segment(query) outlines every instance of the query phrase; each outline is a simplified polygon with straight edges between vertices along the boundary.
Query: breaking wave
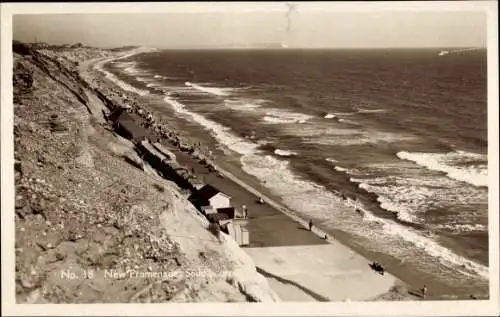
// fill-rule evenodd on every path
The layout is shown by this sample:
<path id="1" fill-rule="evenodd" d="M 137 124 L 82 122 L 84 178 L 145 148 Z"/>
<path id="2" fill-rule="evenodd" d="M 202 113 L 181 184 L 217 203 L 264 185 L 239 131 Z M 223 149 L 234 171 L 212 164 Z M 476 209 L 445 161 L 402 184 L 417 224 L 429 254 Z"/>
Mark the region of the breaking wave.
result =
<path id="1" fill-rule="evenodd" d="M 235 100 L 226 99 L 224 102 L 225 106 L 231 109 L 241 111 L 253 111 L 261 107 L 261 106 L 258 101 L 252 100 Z"/>
<path id="2" fill-rule="evenodd" d="M 207 93 L 218 96 L 228 96 L 229 94 L 229 90 L 231 89 L 225 88 L 209 87 L 201 86 L 201 85 L 189 82 L 185 82 L 186 87 L 191 87 L 197 90 L 202 92 Z"/>
<path id="3" fill-rule="evenodd" d="M 139 89 L 121 80 L 116 76 L 110 72 L 106 71 L 102 66 L 110 60 L 106 60 L 96 64 L 95 69 L 99 71 L 104 74 L 106 78 L 107 78 L 114 83 L 124 90 L 132 92 L 142 96 L 149 94 L 149 92 L 148 91 Z M 124 56 L 127 57 L 129 56 Z"/>
<path id="4" fill-rule="evenodd" d="M 263 119 L 266 123 L 273 124 L 285 124 L 302 123 L 306 123 L 312 116 L 305 114 L 293 112 L 277 109 L 269 109 L 266 114 Z"/>
<path id="5" fill-rule="evenodd" d="M 478 187 L 488 187 L 488 174 L 486 157 L 483 155 L 461 151 L 451 152 L 445 154 L 437 153 L 423 153 L 402 151 L 397 153 L 397 156 L 401 159 L 415 162 L 415 163 L 428 169 L 445 173 L 450 178 L 468 183 Z"/>
<path id="6" fill-rule="evenodd" d="M 359 113 L 384 113 L 388 111 L 387 109 L 368 109 L 358 108 L 355 110 Z"/>
<path id="7" fill-rule="evenodd" d="M 297 155 L 297 153 L 296 152 L 284 150 L 277 149 L 273 152 L 277 155 L 285 157 L 288 157 Z"/>

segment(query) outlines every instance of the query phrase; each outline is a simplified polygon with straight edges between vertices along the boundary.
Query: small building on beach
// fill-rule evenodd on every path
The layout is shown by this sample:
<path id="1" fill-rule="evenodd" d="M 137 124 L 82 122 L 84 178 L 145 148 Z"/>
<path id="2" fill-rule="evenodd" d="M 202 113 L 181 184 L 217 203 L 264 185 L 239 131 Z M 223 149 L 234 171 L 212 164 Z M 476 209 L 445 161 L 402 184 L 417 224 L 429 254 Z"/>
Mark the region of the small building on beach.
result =
<path id="1" fill-rule="evenodd" d="M 224 208 L 220 208 L 216 209 L 218 213 L 227 215 L 230 219 L 234 219 L 235 217 L 235 208 L 233 207 L 226 207 Z"/>
<path id="2" fill-rule="evenodd" d="M 211 185 L 207 184 L 202 187 L 191 195 L 188 199 L 199 209 L 205 206 L 210 206 L 217 210 L 223 208 L 231 208 L 231 197 L 218 189 Z"/>
<path id="3" fill-rule="evenodd" d="M 249 237 L 249 233 L 247 229 L 242 227 L 241 223 L 235 222 L 229 222 L 224 229 L 226 229 L 228 234 L 241 246 L 248 246 L 250 243 Z"/>

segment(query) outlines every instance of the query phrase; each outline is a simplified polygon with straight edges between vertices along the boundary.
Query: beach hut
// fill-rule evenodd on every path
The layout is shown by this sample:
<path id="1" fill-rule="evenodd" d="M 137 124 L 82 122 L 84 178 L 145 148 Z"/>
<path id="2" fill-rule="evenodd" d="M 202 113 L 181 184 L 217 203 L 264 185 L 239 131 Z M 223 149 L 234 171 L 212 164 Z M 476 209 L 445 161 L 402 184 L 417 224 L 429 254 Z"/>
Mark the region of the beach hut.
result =
<path id="1" fill-rule="evenodd" d="M 241 233 L 241 241 L 240 245 L 248 245 L 250 244 L 249 237 L 249 232 L 246 228 L 242 228 L 240 225 Z"/>
<path id="2" fill-rule="evenodd" d="M 228 207 L 224 208 L 218 208 L 217 211 L 218 213 L 225 214 L 231 219 L 234 219 L 235 217 L 235 208 L 233 207 Z"/>
<path id="3" fill-rule="evenodd" d="M 249 245 L 249 233 L 247 229 L 242 227 L 239 223 L 231 222 L 227 224 L 227 232 L 240 246 L 245 245 Z"/>
<path id="4" fill-rule="evenodd" d="M 197 191 L 191 195 L 189 199 L 193 204 L 199 208 L 206 206 L 211 206 L 216 209 L 227 208 L 231 208 L 231 197 L 224 193 L 218 189 L 211 185 L 207 184 Z"/>

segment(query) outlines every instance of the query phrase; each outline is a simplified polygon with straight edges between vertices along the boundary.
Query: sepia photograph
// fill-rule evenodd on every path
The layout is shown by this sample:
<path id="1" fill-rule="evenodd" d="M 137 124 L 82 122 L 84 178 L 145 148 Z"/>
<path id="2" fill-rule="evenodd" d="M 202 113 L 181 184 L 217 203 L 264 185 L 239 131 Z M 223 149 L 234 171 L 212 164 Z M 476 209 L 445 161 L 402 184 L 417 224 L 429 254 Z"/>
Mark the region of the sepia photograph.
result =
<path id="1" fill-rule="evenodd" d="M 199 315 L 266 313 L 319 315 L 344 314 L 379 316 L 492 315 L 500 314 L 498 296 L 498 4 L 491 1 L 429 2 L 255 2 L 2 4 L 2 304 L 10 303 L 7 314 L 83 314 L 88 306 L 96 314 L 156 314 Z M 77 304 L 137 304 L 130 306 L 90 306 Z"/>

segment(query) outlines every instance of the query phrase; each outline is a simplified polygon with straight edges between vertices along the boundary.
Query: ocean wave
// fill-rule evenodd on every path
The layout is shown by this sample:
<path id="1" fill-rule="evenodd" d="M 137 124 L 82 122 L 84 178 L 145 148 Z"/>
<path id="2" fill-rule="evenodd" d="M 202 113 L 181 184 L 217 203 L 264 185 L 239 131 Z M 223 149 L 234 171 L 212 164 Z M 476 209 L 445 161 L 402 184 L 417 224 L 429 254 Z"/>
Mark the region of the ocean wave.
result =
<path id="1" fill-rule="evenodd" d="M 347 172 L 348 170 L 349 169 L 338 166 L 334 166 L 334 168 L 336 171 L 343 172 Z"/>
<path id="2" fill-rule="evenodd" d="M 296 152 L 284 150 L 279 149 L 275 149 L 274 152 L 277 155 L 285 157 L 296 156 L 297 154 Z"/>
<path id="3" fill-rule="evenodd" d="M 233 151 L 243 155 L 245 154 L 252 153 L 259 145 L 257 144 L 238 137 L 233 133 L 232 133 L 230 128 L 224 126 L 214 121 L 208 119 L 201 115 L 186 109 L 185 105 L 168 96 L 163 99 L 169 105 L 177 112 L 191 117 L 194 121 L 210 131 L 217 140 Z"/>
<path id="4" fill-rule="evenodd" d="M 240 161 L 245 172 L 256 177 L 261 180 L 264 186 L 283 199 L 283 203 L 305 217 L 311 218 L 330 229 L 341 229 L 351 233 L 356 236 L 363 237 L 367 247 L 400 258 L 410 260 L 415 258 L 415 254 L 419 254 L 424 262 L 442 274 L 451 274 L 442 271 L 442 265 L 450 268 L 451 272 L 461 271 L 465 274 L 475 274 L 486 279 L 488 278 L 488 268 L 455 253 L 428 237 L 423 236 L 417 231 L 388 219 L 378 218 L 368 211 L 364 209 L 362 221 L 354 211 L 352 206 L 346 206 L 341 198 L 322 186 L 303 179 L 293 173 L 289 166 L 290 162 L 270 155 L 265 155 L 258 150 L 258 144 L 250 142 L 231 133 L 230 129 L 187 110 L 185 106 L 169 97 L 163 99 L 179 113 L 191 116 L 192 119 L 212 132 L 217 140 L 235 152 L 242 154 Z M 431 259 L 425 260 L 425 256 L 438 259 L 440 263 L 436 263 Z"/>
<path id="5" fill-rule="evenodd" d="M 136 77 L 136 80 L 140 82 L 147 83 L 151 81 L 149 78 L 143 77 Z"/>
<path id="6" fill-rule="evenodd" d="M 226 99 L 224 102 L 225 106 L 231 109 L 241 111 L 253 111 L 261 107 L 261 106 L 257 100 L 246 100 L 242 99 L 238 100 L 233 100 Z"/>
<path id="7" fill-rule="evenodd" d="M 149 94 L 149 92 L 148 91 L 139 89 L 121 80 L 116 76 L 110 72 L 107 71 L 103 69 L 104 62 L 105 63 L 109 61 L 110 60 L 106 60 L 96 64 L 95 69 L 99 71 L 104 74 L 106 78 L 107 78 L 114 83 L 124 90 L 132 92 L 142 96 Z"/>
<path id="8" fill-rule="evenodd" d="M 313 117 L 306 114 L 291 112 L 285 110 L 277 109 L 268 109 L 265 116 L 263 117 L 263 121 L 270 124 L 284 124 L 301 123 L 305 123 Z"/>
<path id="9" fill-rule="evenodd" d="M 331 163 L 335 163 L 333 165 L 334 170 L 351 175 L 356 175 L 360 172 L 356 169 L 352 168 L 347 168 L 337 165 L 338 161 L 332 158 L 326 158 L 325 160 Z"/>
<path id="10" fill-rule="evenodd" d="M 380 207 L 386 210 L 394 213 L 399 220 L 409 223 L 422 223 L 423 220 L 415 213 L 422 208 L 421 203 L 426 201 L 425 199 L 426 195 L 421 193 L 421 199 L 413 199 L 414 195 L 410 195 L 412 199 L 404 199 L 408 196 L 408 192 L 412 192 L 413 188 L 399 188 L 405 191 L 405 193 L 399 193 L 392 196 L 387 194 L 393 191 L 393 187 L 384 187 L 374 186 L 364 182 L 360 182 L 358 187 L 372 193 L 377 193 L 377 201 L 380 203 Z M 413 203 L 406 203 L 410 201 Z M 414 207 L 419 207 L 418 209 Z"/>
<path id="11" fill-rule="evenodd" d="M 487 198 L 487 193 L 483 190 L 466 188 L 459 185 L 456 181 L 439 176 L 429 176 L 423 175 L 412 177 L 411 172 L 399 171 L 403 175 L 399 176 L 390 176 L 370 178 L 371 177 L 352 177 L 350 181 L 358 184 L 358 187 L 376 195 L 381 208 L 391 212 L 395 213 L 400 220 L 411 223 L 424 223 L 424 216 L 427 211 L 444 208 L 447 209 L 454 206 L 458 203 L 465 206 L 482 204 Z M 468 221 L 471 219 L 477 219 L 478 215 L 469 213 L 464 214 L 464 221 Z M 377 175 L 384 172 L 376 171 Z"/>
<path id="12" fill-rule="evenodd" d="M 120 69 L 125 69 L 129 67 L 133 67 L 133 66 L 137 65 L 137 63 L 132 61 L 124 62 L 115 61 L 110 63 L 114 65 L 117 67 L 122 68 Z"/>
<path id="13" fill-rule="evenodd" d="M 283 198 L 283 203 L 306 217 L 311 217 L 330 228 L 339 228 L 368 239 L 367 241 L 375 241 L 373 247 L 398 257 L 413 260 L 415 251 L 423 252 L 432 257 L 438 259 L 441 264 L 468 275 L 472 274 L 488 279 L 488 268 L 455 253 L 428 237 L 423 236 L 419 232 L 388 219 L 379 218 L 363 208 L 363 220 L 372 225 L 368 228 L 360 223 L 359 216 L 354 213 L 353 208 L 356 202 L 351 202 L 351 206 L 346 206 L 340 198 L 321 186 L 301 179 L 291 172 L 288 166 L 289 162 L 276 159 L 269 155 L 264 156 L 253 153 L 241 158 L 244 171 L 261 179 L 270 190 Z"/>
<path id="14" fill-rule="evenodd" d="M 186 87 L 191 87 L 199 91 L 206 93 L 212 94 L 218 96 L 228 96 L 231 89 L 227 88 L 209 87 L 201 86 L 201 85 L 189 82 L 185 82 Z"/>
<path id="15" fill-rule="evenodd" d="M 353 145 L 357 145 L 375 143 L 391 143 L 405 141 L 410 141 L 416 138 L 412 136 L 394 133 L 378 131 L 367 131 L 359 129 L 342 129 L 338 128 L 320 129 L 316 129 L 297 131 L 298 134 L 302 135 L 319 136 L 312 138 L 305 138 L 304 142 L 312 144 L 327 145 L 342 145 L 346 146 Z"/>
<path id="16" fill-rule="evenodd" d="M 488 176 L 486 158 L 485 156 L 478 154 L 461 151 L 451 152 L 445 154 L 435 153 L 426 153 L 401 151 L 396 154 L 400 159 L 412 161 L 419 165 L 431 170 L 443 172 L 450 178 L 471 184 L 477 187 L 488 187 Z M 476 164 L 467 165 L 467 163 L 471 163 L 475 162 Z"/>
<path id="17" fill-rule="evenodd" d="M 445 230 L 450 231 L 456 234 L 464 233 L 469 232 L 487 232 L 489 228 L 485 225 L 481 224 L 461 224 L 455 223 L 453 224 L 448 224 L 432 225 L 433 229 Z"/>
<path id="18" fill-rule="evenodd" d="M 475 262 L 457 254 L 433 240 L 420 234 L 413 230 L 405 229 L 401 226 L 391 221 L 384 221 L 383 227 L 385 232 L 394 236 L 398 236 L 406 241 L 410 242 L 418 248 L 423 250 L 428 254 L 440 260 L 444 264 L 449 263 L 462 272 L 468 275 L 473 273 L 485 279 L 489 279 L 489 271 L 488 267 Z"/>
<path id="19" fill-rule="evenodd" d="M 169 79 L 169 77 L 161 75 L 154 75 L 153 77 L 156 79 L 165 79 L 163 80 L 168 79 Z"/>
<path id="20" fill-rule="evenodd" d="M 133 75 L 141 73 L 141 70 L 134 66 L 131 66 L 126 68 L 125 67 L 124 72 L 128 74 Z"/>
<path id="21" fill-rule="evenodd" d="M 368 109 L 358 108 L 355 110 L 359 113 L 384 113 L 388 111 L 387 109 Z"/>
<path id="22" fill-rule="evenodd" d="M 329 119 L 336 118 L 336 115 L 332 114 L 328 113 L 330 114 L 326 114 L 324 117 L 324 118 Z"/>
<path id="23" fill-rule="evenodd" d="M 333 113 L 333 114 L 338 117 L 339 116 L 351 116 L 356 114 L 356 112 L 337 112 Z"/>

